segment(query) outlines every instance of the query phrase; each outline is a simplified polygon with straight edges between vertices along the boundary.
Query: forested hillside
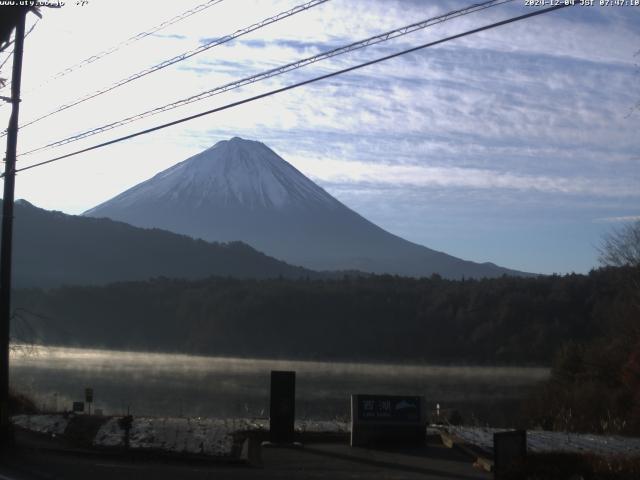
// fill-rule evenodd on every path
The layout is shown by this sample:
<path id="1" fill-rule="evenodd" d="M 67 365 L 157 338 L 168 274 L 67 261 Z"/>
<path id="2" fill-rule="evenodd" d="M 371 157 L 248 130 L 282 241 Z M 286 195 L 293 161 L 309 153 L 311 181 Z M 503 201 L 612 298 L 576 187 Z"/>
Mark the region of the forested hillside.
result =
<path id="1" fill-rule="evenodd" d="M 200 240 L 157 229 L 137 228 L 127 224 L 106 219 L 86 218 L 38 208 L 25 201 L 17 201 L 15 207 L 13 278 L 15 287 L 52 287 L 64 285 L 101 285 L 116 281 L 145 280 L 160 276 L 190 279 L 204 278 L 214 275 L 244 278 L 276 278 L 280 276 L 295 278 L 320 274 L 298 267 L 290 265 L 261 253 L 241 242 L 219 243 Z"/>
<path id="2" fill-rule="evenodd" d="M 568 341 L 580 342 L 601 336 L 615 329 L 619 311 L 626 309 L 629 299 L 626 268 L 606 268 L 579 275 L 451 281 L 436 276 L 420 280 L 389 276 L 347 277 L 340 280 L 250 280 L 215 278 L 199 281 L 182 281 L 159 278 L 148 282 L 117 283 L 102 287 L 65 287 L 47 291 L 36 289 L 15 291 L 15 306 L 24 308 L 21 315 L 34 331 L 37 341 L 48 343 L 242 356 L 495 364 L 550 364 L 559 348 Z"/>

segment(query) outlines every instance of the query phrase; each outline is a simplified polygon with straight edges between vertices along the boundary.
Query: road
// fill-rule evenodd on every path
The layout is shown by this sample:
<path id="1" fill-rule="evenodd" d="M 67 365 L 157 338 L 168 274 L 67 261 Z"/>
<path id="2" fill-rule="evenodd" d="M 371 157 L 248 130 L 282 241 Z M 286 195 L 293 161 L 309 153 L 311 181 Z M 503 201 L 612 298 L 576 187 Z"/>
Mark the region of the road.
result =
<path id="1" fill-rule="evenodd" d="M 265 479 L 329 479 L 458 480 L 489 479 L 491 475 L 474 468 L 469 458 L 436 442 L 419 452 L 379 452 L 362 449 L 350 449 L 347 445 L 331 444 L 312 444 L 299 448 L 262 448 L 262 466 L 175 459 L 93 453 L 88 451 L 54 450 L 37 445 L 22 446 L 3 458 L 0 464 L 0 480 L 90 480 L 117 479 L 121 480 L 164 479 L 229 479 L 234 480 Z"/>

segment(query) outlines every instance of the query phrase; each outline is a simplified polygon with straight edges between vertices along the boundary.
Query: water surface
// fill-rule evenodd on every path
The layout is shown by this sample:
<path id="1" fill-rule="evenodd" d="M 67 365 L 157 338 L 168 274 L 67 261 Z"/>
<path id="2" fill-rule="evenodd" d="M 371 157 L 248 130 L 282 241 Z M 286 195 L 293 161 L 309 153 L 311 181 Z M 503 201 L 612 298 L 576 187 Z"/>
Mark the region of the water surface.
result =
<path id="1" fill-rule="evenodd" d="M 270 370 L 296 370 L 296 410 L 298 418 L 319 419 L 347 418 L 349 414 L 349 395 L 356 393 L 400 394 L 425 395 L 429 409 L 439 404 L 442 410 L 459 409 L 465 415 L 487 420 L 503 414 L 504 404 L 515 405 L 550 374 L 547 368 L 414 365 L 393 365 L 360 363 L 267 360 L 73 348 L 49 347 L 22 347 L 11 352 L 11 383 L 14 388 L 31 396 L 46 410 L 69 410 L 73 401 L 83 400 L 85 386 L 94 388 L 94 409 L 99 408 L 106 414 L 121 414 L 128 410 L 138 415 L 202 416 L 211 417 L 249 416 L 268 417 Z"/>

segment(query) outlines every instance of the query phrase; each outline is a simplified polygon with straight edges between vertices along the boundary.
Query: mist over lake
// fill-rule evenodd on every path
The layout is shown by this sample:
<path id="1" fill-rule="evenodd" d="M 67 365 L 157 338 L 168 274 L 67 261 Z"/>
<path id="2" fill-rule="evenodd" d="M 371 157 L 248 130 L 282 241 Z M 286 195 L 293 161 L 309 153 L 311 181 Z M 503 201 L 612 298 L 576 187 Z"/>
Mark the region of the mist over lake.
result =
<path id="1" fill-rule="evenodd" d="M 504 404 L 515 405 L 550 374 L 548 369 L 533 367 L 498 367 L 376 364 L 368 363 L 318 362 L 234 358 L 38 346 L 13 349 L 11 361 L 11 382 L 14 389 L 32 396 L 45 410 L 70 410 L 72 401 L 83 401 L 85 387 L 94 387 L 94 409 L 100 409 L 106 414 L 121 414 L 129 408 L 134 415 L 229 417 L 267 417 L 269 408 L 269 375 L 271 370 L 293 370 L 297 372 L 296 385 L 297 398 L 296 413 L 298 418 L 319 419 L 343 419 L 349 416 L 349 395 L 355 393 L 398 394 L 425 394 L 429 409 L 434 409 L 437 402 L 443 410 L 456 408 L 471 419 L 501 421 Z"/>

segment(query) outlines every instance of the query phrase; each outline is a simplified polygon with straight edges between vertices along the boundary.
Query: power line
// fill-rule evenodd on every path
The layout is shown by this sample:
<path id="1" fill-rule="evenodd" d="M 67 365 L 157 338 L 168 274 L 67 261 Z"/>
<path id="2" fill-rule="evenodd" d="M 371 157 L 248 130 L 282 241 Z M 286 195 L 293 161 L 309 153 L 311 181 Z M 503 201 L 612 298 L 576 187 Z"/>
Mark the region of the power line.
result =
<path id="1" fill-rule="evenodd" d="M 12 38 L 5 43 L 0 50 L 0 53 L 3 52 L 10 46 L 14 43 L 15 40 L 16 39 Z"/>
<path id="2" fill-rule="evenodd" d="M 113 53 L 140 40 L 174 24 L 213 6 L 224 0 L 210 0 L 205 3 L 199 5 L 169 19 L 145 31 L 139 33 L 109 48 L 87 58 L 75 64 L 60 71 L 53 75 L 47 80 L 29 91 L 36 90 L 49 83 L 69 74 Z"/>
<path id="3" fill-rule="evenodd" d="M 8 60 L 13 56 L 14 50 L 12 49 L 8 54 L 6 58 L 4 59 L 0 65 L 0 69 L 4 67 Z M 38 18 L 26 33 L 24 38 L 26 39 L 29 35 L 34 29 L 40 20 L 40 18 Z M 7 87 L 12 83 L 10 82 L 7 83 L 2 85 L 0 85 L 0 89 Z M 9 43 L 7 46 L 10 45 Z"/>
<path id="4" fill-rule="evenodd" d="M 37 338 L 37 334 L 35 330 L 31 325 L 27 318 L 20 314 L 15 310 L 11 317 L 12 321 L 12 325 L 15 327 L 14 334 L 10 340 L 13 344 L 17 341 L 27 344 L 32 343 Z M 31 338 L 31 341 L 26 339 Z"/>
<path id="5" fill-rule="evenodd" d="M 470 30 L 438 40 L 427 43 L 340 70 L 273 90 L 212 109 L 153 127 L 73 152 L 17 169 L 14 172 L 24 171 L 107 146 L 195 119 L 277 94 L 353 71 L 414 52 L 431 47 L 453 40 L 525 19 L 540 15 L 573 5 L 568 3 L 542 9 Z"/>
<path id="6" fill-rule="evenodd" d="M 4 67 L 4 66 L 11 57 L 13 56 L 14 50 L 11 50 L 8 54 L 6 58 L 4 59 L 0 65 L 0 69 Z M 5 86 L 7 85 L 3 85 L 2 88 Z"/>
<path id="7" fill-rule="evenodd" d="M 344 54 L 403 36 L 461 16 L 466 15 L 514 1 L 515 0 L 491 0 L 454 11 L 380 34 L 309 57 L 232 82 L 214 88 L 200 93 L 111 123 L 56 141 L 21 154 L 22 156 L 68 144 L 161 113 L 223 93 L 244 86 L 289 72 L 329 58 Z"/>
<path id="8" fill-rule="evenodd" d="M 50 112 L 34 119 L 20 126 L 20 128 L 24 128 L 37 122 L 89 100 L 111 91 L 126 84 L 179 62 L 187 59 L 202 52 L 225 43 L 271 24 L 329 1 L 330 0 L 312 0 L 307 2 L 239 30 L 233 33 L 206 43 L 196 48 L 129 76 L 107 87 L 65 104 Z M 0 137 L 5 136 L 5 132 Z"/>
<path id="9" fill-rule="evenodd" d="M 36 312 L 23 307 L 19 307 L 15 309 L 12 317 L 26 319 L 24 314 L 34 317 L 38 321 L 42 322 L 41 325 L 45 325 L 47 329 L 53 329 L 56 333 L 61 334 L 67 338 L 71 338 L 72 336 L 70 332 L 59 325 L 62 323 L 59 319 Z"/>
<path id="10" fill-rule="evenodd" d="M 0 65 L 1 69 L 12 56 L 14 51 L 13 49 L 9 52 L 8 52 L 7 56 L 2 62 Z M 0 54 L 1 53 L 5 52 L 7 48 L 11 45 L 12 45 L 14 40 L 12 39 L 11 41 L 7 42 L 5 46 L 0 50 Z M 0 89 L 4 87 L 5 86 L 0 86 Z"/>
<path id="11" fill-rule="evenodd" d="M 30 35 L 37 25 L 41 19 L 41 17 L 38 17 L 34 23 L 29 29 L 25 35 L 25 39 Z"/>

